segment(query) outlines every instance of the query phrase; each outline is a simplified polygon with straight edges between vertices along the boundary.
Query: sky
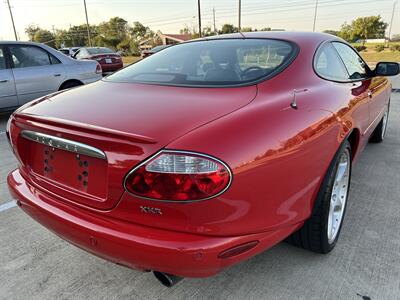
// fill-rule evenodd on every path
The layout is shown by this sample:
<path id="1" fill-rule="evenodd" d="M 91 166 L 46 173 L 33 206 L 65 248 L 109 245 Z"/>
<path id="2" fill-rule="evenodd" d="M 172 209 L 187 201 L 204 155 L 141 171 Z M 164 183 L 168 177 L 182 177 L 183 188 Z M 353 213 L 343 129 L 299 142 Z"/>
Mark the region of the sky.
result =
<path id="1" fill-rule="evenodd" d="M 160 30 L 164 33 L 179 33 L 180 28 L 197 26 L 197 0 L 86 0 L 90 24 L 97 24 L 116 16 L 122 17 L 131 24 L 136 20 L 156 31 Z M 242 27 L 260 28 L 267 27 L 278 29 L 301 31 L 312 31 L 314 12 L 316 0 L 242 0 Z M 85 23 L 85 16 L 83 0 L 9 0 L 11 5 L 18 36 L 22 40 L 26 40 L 25 28 L 32 23 L 49 30 L 56 29 L 66 29 L 71 25 L 77 25 Z M 344 22 L 350 23 L 356 17 L 380 14 L 385 21 L 389 24 L 395 0 L 319 0 L 316 24 L 316 31 L 322 31 L 328 29 L 339 29 Z M 238 20 L 238 0 L 201 0 L 202 26 L 213 26 L 213 8 L 215 9 L 216 25 L 218 29 L 225 23 L 230 23 L 237 26 Z M 14 35 L 11 20 L 6 1 L 0 0 L 0 40 L 14 40 Z M 397 3 L 392 30 L 392 34 L 400 33 L 400 3 Z"/>

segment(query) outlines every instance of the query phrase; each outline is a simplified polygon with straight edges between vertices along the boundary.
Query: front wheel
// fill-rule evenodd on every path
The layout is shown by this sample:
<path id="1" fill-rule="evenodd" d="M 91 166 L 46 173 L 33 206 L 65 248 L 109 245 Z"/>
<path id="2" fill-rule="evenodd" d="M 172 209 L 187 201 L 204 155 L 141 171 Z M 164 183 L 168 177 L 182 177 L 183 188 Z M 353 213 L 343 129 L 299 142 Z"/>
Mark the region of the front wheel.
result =
<path id="1" fill-rule="evenodd" d="M 289 237 L 288 242 L 296 246 L 319 253 L 329 253 L 334 247 L 339 237 L 345 213 L 350 184 L 351 172 L 351 146 L 349 142 L 345 141 L 333 159 L 319 191 L 311 217 L 304 223 L 303 227 Z"/>
<path id="2" fill-rule="evenodd" d="M 370 140 L 370 142 L 375 143 L 380 143 L 384 140 L 387 128 L 389 112 L 390 105 L 388 104 L 386 107 L 384 114 L 380 122 L 372 134 Z"/>

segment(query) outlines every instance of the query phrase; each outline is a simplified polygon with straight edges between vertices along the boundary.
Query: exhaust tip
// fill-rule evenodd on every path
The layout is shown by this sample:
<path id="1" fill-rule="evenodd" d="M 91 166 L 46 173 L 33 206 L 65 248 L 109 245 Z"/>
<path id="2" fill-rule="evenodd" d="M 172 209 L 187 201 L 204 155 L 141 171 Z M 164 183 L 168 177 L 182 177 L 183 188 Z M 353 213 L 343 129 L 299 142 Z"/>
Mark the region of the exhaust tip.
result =
<path id="1" fill-rule="evenodd" d="M 160 283 L 169 288 L 173 286 L 183 279 L 182 277 L 181 277 L 166 273 L 157 271 L 153 271 L 154 276 L 158 279 Z"/>

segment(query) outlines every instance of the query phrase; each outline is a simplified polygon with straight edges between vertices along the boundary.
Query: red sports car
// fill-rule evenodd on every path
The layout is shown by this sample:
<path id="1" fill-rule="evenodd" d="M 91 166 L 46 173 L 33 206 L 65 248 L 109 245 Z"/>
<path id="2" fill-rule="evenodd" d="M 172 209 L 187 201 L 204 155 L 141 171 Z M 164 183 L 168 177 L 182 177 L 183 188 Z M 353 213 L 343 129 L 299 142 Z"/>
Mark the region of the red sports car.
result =
<path id="1" fill-rule="evenodd" d="M 123 68 L 123 62 L 121 56 L 110 49 L 105 47 L 83 47 L 78 49 L 73 56 L 73 58 L 78 59 L 82 59 L 95 60 L 101 65 L 103 74 L 106 75 L 116 71 Z"/>
<path id="2" fill-rule="evenodd" d="M 295 245 L 320 253 L 330 252 L 337 242 L 345 213 L 352 167 L 368 141 L 380 142 L 384 139 L 389 111 L 391 86 L 385 76 L 399 74 L 399 64 L 382 62 L 372 71 L 355 50 L 338 37 L 319 33 L 257 32 L 221 36 L 188 42 L 163 50 L 96 83 L 76 89 L 56 93 L 34 101 L 22 107 L 11 116 L 8 126 L 9 141 L 20 164 L 8 177 L 8 185 L 19 206 L 33 218 L 64 239 L 94 254 L 114 262 L 142 270 L 152 270 L 162 283 L 170 287 L 182 277 L 204 277 L 212 275 L 231 265 L 249 258 L 286 239 Z"/>

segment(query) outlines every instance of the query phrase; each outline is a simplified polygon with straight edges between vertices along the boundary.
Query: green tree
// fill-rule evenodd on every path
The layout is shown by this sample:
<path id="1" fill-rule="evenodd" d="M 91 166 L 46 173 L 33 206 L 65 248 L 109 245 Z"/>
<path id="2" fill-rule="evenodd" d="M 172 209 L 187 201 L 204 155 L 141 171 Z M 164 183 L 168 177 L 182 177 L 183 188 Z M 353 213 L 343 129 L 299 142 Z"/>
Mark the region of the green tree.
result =
<path id="1" fill-rule="evenodd" d="M 136 39 L 139 40 L 144 38 L 150 33 L 150 29 L 139 22 L 135 22 L 134 21 L 133 26 L 130 30 L 131 35 Z"/>
<path id="2" fill-rule="evenodd" d="M 340 35 L 339 34 L 339 31 L 333 30 L 324 30 L 323 33 L 330 34 L 336 36 Z"/>
<path id="3" fill-rule="evenodd" d="M 26 28 L 25 29 L 25 33 L 27 34 L 30 41 L 33 41 L 34 39 L 35 34 L 40 30 L 42 29 L 37 25 L 35 24 L 31 24 Z"/>
<path id="4" fill-rule="evenodd" d="M 258 31 L 271 31 L 271 28 L 269 27 L 265 27 L 263 28 L 262 28 Z"/>
<path id="5" fill-rule="evenodd" d="M 242 29 L 241 27 L 241 32 L 252 32 L 253 31 L 252 27 L 243 27 Z"/>
<path id="6" fill-rule="evenodd" d="M 51 47 L 55 48 L 56 46 L 55 37 L 50 31 L 42 29 L 39 29 L 35 34 L 32 40 L 35 42 L 43 43 Z"/>
<path id="7" fill-rule="evenodd" d="M 231 24 L 224 24 L 219 32 L 221 34 L 233 33 L 238 32 L 238 28 Z"/>
<path id="8" fill-rule="evenodd" d="M 353 36 L 352 31 L 353 33 L 352 26 L 346 23 L 344 23 L 344 25 L 343 23 L 339 32 L 338 31 L 338 36 L 343 39 L 347 41 L 352 42 Z"/>
<path id="9" fill-rule="evenodd" d="M 374 16 L 362 17 L 358 18 L 352 22 L 351 26 L 352 28 L 352 41 L 356 40 L 361 39 L 363 40 L 363 44 L 365 43 L 365 39 L 380 38 L 384 38 L 386 29 L 388 25 L 382 20 L 380 15 Z"/>

